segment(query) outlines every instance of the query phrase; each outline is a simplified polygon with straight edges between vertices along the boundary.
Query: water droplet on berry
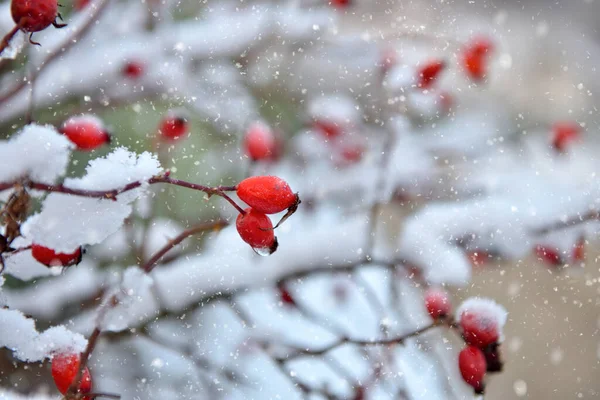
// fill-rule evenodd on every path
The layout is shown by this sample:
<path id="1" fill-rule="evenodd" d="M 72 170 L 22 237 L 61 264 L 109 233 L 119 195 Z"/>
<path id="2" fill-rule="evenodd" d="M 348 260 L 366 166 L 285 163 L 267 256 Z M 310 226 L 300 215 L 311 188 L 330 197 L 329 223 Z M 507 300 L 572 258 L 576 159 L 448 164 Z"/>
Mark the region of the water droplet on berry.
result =
<path id="1" fill-rule="evenodd" d="M 256 248 L 256 247 L 252 249 L 259 255 L 265 257 L 269 256 L 271 253 L 271 249 L 267 247 Z"/>

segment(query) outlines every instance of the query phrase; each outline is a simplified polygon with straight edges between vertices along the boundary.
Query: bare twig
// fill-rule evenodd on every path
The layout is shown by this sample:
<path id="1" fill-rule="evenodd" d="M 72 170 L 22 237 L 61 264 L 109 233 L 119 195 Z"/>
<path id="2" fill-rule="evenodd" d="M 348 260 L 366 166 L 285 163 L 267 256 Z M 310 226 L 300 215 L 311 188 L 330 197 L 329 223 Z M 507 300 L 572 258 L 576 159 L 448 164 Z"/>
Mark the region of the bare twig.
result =
<path id="1" fill-rule="evenodd" d="M 0 54 L 10 46 L 10 42 L 19 30 L 20 29 L 18 25 L 16 25 L 5 35 L 0 43 Z"/>

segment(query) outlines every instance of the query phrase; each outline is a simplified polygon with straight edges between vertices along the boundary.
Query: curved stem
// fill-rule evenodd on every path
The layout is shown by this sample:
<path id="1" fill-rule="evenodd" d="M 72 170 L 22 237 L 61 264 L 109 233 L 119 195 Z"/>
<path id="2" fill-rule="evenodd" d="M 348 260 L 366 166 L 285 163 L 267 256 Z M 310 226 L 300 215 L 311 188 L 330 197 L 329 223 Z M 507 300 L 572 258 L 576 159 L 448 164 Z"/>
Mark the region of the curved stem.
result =
<path id="1" fill-rule="evenodd" d="M 19 27 L 20 26 L 16 25 L 5 35 L 0 43 L 0 54 L 10 46 L 10 42 L 19 30 Z"/>

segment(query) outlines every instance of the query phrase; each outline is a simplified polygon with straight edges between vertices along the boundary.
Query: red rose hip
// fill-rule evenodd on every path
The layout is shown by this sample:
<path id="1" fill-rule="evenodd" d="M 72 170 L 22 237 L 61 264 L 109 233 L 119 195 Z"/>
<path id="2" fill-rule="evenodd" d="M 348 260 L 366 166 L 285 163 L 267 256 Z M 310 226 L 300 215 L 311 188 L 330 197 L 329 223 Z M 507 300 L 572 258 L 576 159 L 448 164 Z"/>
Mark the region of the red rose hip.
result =
<path id="1" fill-rule="evenodd" d="M 11 12 L 13 20 L 21 30 L 31 33 L 43 30 L 52 24 L 53 24 L 58 14 L 58 4 L 57 0 L 11 0 Z"/>
<path id="2" fill-rule="evenodd" d="M 164 139 L 171 140 L 176 140 L 186 135 L 189 131 L 189 125 L 187 119 L 181 116 L 173 114 L 169 114 L 160 122 L 159 129 L 159 133 Z"/>
<path id="3" fill-rule="evenodd" d="M 581 131 L 580 125 L 574 122 L 570 122 L 558 122 L 553 125 L 552 130 L 552 135 L 551 139 L 553 148 L 558 152 L 565 152 L 570 144 L 580 139 Z"/>
<path id="4" fill-rule="evenodd" d="M 419 78 L 418 87 L 424 89 L 430 88 L 433 85 L 440 74 L 446 67 L 446 63 L 442 60 L 435 60 L 427 63 L 422 66 L 419 70 L 418 76 Z"/>
<path id="5" fill-rule="evenodd" d="M 459 353 L 458 363 L 460 372 L 465 382 L 471 386 L 478 395 L 484 392 L 484 380 L 487 368 L 486 359 L 484 353 L 478 348 L 474 346 L 468 346 Z"/>
<path id="6" fill-rule="evenodd" d="M 80 247 L 74 253 L 59 253 L 49 248 L 36 244 L 32 244 L 31 249 L 31 253 L 34 259 L 43 264 L 49 267 L 59 266 L 66 267 L 78 264 L 81 260 L 82 256 L 82 251 Z"/>
<path id="7" fill-rule="evenodd" d="M 72 117 L 63 124 L 60 130 L 68 139 L 76 145 L 78 150 L 89 151 L 96 149 L 105 144 L 110 143 L 111 137 L 100 120 L 94 116 L 88 115 L 83 115 L 81 116 Z"/>
<path id="8" fill-rule="evenodd" d="M 254 161 L 262 161 L 272 159 L 276 152 L 277 141 L 271 129 L 265 123 L 253 123 L 248 129 L 244 138 L 244 148 L 247 155 Z"/>
<path id="9" fill-rule="evenodd" d="M 246 209 L 244 214 L 239 214 L 236 220 L 236 228 L 241 238 L 260 254 L 271 254 L 276 251 L 278 245 L 277 238 L 275 237 L 272 223 L 268 216 L 250 207 Z"/>
<path id="10" fill-rule="evenodd" d="M 79 355 L 70 353 L 63 353 L 55 355 L 52 359 L 51 371 L 55 384 L 60 393 L 65 394 L 75 378 L 79 369 L 80 363 L 80 359 Z M 88 368 L 86 367 L 83 372 L 78 391 L 80 393 L 89 393 L 92 389 L 92 379 Z"/>
<path id="11" fill-rule="evenodd" d="M 461 314 L 459 323 L 462 331 L 463 337 L 466 343 L 482 348 L 497 342 L 500 338 L 500 334 L 498 324 L 496 320 L 490 316 L 473 311 L 466 311 Z"/>
<path id="12" fill-rule="evenodd" d="M 443 318 L 449 315 L 451 311 L 451 305 L 449 299 L 448 293 L 444 290 L 439 288 L 429 288 L 425 293 L 425 304 L 428 312 L 433 319 L 438 319 Z"/>
<path id="13" fill-rule="evenodd" d="M 288 184 L 280 178 L 273 176 L 256 176 L 245 179 L 238 184 L 237 189 L 237 194 L 241 200 L 245 202 L 256 211 L 265 214 L 274 214 L 296 206 L 299 202 L 298 194 L 294 194 Z"/>

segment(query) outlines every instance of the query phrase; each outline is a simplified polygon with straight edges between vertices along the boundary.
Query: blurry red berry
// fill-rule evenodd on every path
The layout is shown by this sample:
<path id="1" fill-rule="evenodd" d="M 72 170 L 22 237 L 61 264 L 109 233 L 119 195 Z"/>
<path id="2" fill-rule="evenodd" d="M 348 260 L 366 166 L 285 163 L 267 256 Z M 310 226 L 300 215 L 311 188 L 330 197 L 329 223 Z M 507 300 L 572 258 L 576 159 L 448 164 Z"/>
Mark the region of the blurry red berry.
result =
<path id="1" fill-rule="evenodd" d="M 274 214 L 285 210 L 298 204 L 299 200 L 297 194 L 294 194 L 288 184 L 280 178 L 273 176 L 256 176 L 247 178 L 240 182 L 237 187 L 237 195 L 256 211 L 266 214 Z"/>
<path id="2" fill-rule="evenodd" d="M 581 129 L 580 125 L 575 122 L 558 122 L 553 125 L 552 130 L 552 135 L 551 139 L 553 148 L 558 152 L 562 152 L 566 151 L 568 146 L 572 143 L 580 138 L 581 133 Z"/>
<path id="3" fill-rule="evenodd" d="M 180 116 L 172 115 L 168 115 L 162 119 L 159 125 L 159 134 L 164 138 L 170 140 L 175 140 L 180 138 L 187 134 L 189 130 L 189 126 L 188 121 L 184 118 Z"/>
<path id="4" fill-rule="evenodd" d="M 573 255 L 572 253 L 573 260 L 577 262 L 581 262 L 585 261 L 585 239 L 584 237 L 580 237 L 577 241 L 573 249 Z"/>
<path id="5" fill-rule="evenodd" d="M 468 44 L 463 52 L 463 65 L 471 79 L 478 81 L 483 80 L 487 74 L 488 64 L 488 56 L 493 49 L 493 44 L 488 38 L 479 38 Z"/>
<path id="6" fill-rule="evenodd" d="M 475 267 L 480 267 L 484 265 L 489 262 L 490 258 L 490 254 L 484 251 L 480 250 L 476 250 L 468 253 L 468 256 L 470 260 L 472 265 Z"/>
<path id="7" fill-rule="evenodd" d="M 245 210 L 245 214 L 239 214 L 236 221 L 236 226 L 238 233 L 243 240 L 256 250 L 260 252 L 266 251 L 270 254 L 277 250 L 278 244 L 274 232 L 272 223 L 268 216 L 250 207 Z"/>
<path id="8" fill-rule="evenodd" d="M 262 123 L 255 123 L 250 126 L 246 132 L 244 139 L 244 148 L 247 155 L 254 161 L 262 161 L 272 159 L 277 151 L 276 150 L 277 142 L 273 131 L 266 125 Z"/>
<path id="9" fill-rule="evenodd" d="M 342 131 L 342 129 L 340 125 L 330 121 L 322 120 L 316 120 L 314 123 L 314 129 L 324 135 L 327 139 L 331 139 L 339 136 Z"/>
<path id="10" fill-rule="evenodd" d="M 124 76 L 130 79 L 135 79 L 139 78 L 143 75 L 145 68 L 142 62 L 136 61 L 128 61 L 123 67 L 122 72 Z"/>
<path id="11" fill-rule="evenodd" d="M 425 293 L 425 305 L 429 314 L 434 319 L 444 318 L 450 314 L 451 310 L 451 306 L 448 293 L 444 290 L 440 288 L 429 288 Z"/>
<path id="12" fill-rule="evenodd" d="M 331 3 L 334 7 L 339 8 L 345 8 L 351 5 L 352 1 L 350 0 L 331 0 Z"/>
<path id="13" fill-rule="evenodd" d="M 82 256 L 82 251 L 80 247 L 74 253 L 58 253 L 51 249 L 32 243 L 31 250 L 32 257 L 42 264 L 43 264 L 49 267 L 58 266 L 66 267 L 78 264 L 81 260 Z"/>
<path id="14" fill-rule="evenodd" d="M 60 129 L 61 133 L 68 137 L 70 141 L 76 145 L 78 150 L 89 151 L 93 150 L 107 143 L 110 143 L 111 137 L 100 120 L 95 117 L 87 115 L 72 117 L 66 121 Z"/>
<path id="15" fill-rule="evenodd" d="M 57 0 L 12 0 L 11 5 L 11 12 L 14 22 L 18 25 L 20 29 L 26 32 L 35 32 L 40 31 L 46 28 L 54 22 L 58 13 L 58 4 Z"/>
<path id="16" fill-rule="evenodd" d="M 87 6 L 90 2 L 90 0 L 75 0 L 74 5 L 75 10 L 80 11 L 87 7 Z"/>
<path id="17" fill-rule="evenodd" d="M 394 66 L 398 63 L 398 55 L 395 49 L 391 48 L 387 48 L 383 50 L 381 55 L 379 64 L 382 72 L 384 75 L 388 71 Z"/>
<path id="18" fill-rule="evenodd" d="M 423 89 L 427 89 L 433 85 L 440 74 L 446 67 L 446 63 L 442 60 L 434 60 L 425 64 L 419 68 L 418 77 L 419 78 L 418 87 Z"/>
<path id="19" fill-rule="evenodd" d="M 459 325 L 464 339 L 467 344 L 481 348 L 483 348 L 499 341 L 500 337 L 500 328 L 496 319 L 491 316 L 481 312 L 471 311 L 465 311 L 460 316 Z"/>
<path id="20" fill-rule="evenodd" d="M 296 303 L 291 294 L 287 288 L 284 284 L 279 284 L 278 287 L 279 295 L 280 299 L 283 304 L 291 306 L 295 306 Z"/>
<path id="21" fill-rule="evenodd" d="M 80 359 L 79 355 L 70 353 L 63 353 L 55 355 L 52 359 L 51 371 L 55 384 L 60 393 L 65 394 L 75 378 L 79 369 L 80 363 Z M 78 391 L 81 393 L 87 393 L 91 392 L 92 386 L 92 379 L 88 368 L 86 367 L 83 372 Z"/>
<path id="22" fill-rule="evenodd" d="M 471 386 L 478 395 L 484 392 L 484 380 L 487 368 L 485 356 L 483 352 L 479 348 L 472 346 L 468 346 L 459 353 L 458 363 L 461 374 L 465 382 Z"/>
<path id="23" fill-rule="evenodd" d="M 353 164 L 358 162 L 362 159 L 364 151 L 364 147 L 361 145 L 348 145 L 343 147 L 341 154 L 343 161 L 347 164 Z"/>
<path id="24" fill-rule="evenodd" d="M 544 262 L 550 266 L 563 266 L 564 262 L 558 249 L 553 249 L 549 247 L 541 245 L 537 245 L 535 248 L 535 253 L 538 258 L 539 259 Z"/>

